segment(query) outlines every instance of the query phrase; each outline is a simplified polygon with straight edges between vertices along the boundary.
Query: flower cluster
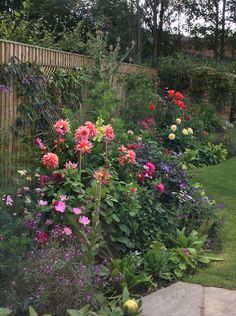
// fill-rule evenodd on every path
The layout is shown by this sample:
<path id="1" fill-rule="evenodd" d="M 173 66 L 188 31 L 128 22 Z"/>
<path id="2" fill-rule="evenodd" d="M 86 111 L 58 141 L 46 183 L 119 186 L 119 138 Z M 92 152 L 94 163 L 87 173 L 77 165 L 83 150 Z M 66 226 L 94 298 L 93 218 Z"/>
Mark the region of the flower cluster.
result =
<path id="1" fill-rule="evenodd" d="M 139 123 L 138 124 L 141 129 L 146 130 L 153 130 L 151 129 L 155 128 L 156 123 L 155 122 L 152 118 L 146 118 L 137 122 Z"/>
<path id="2" fill-rule="evenodd" d="M 139 173 L 138 174 L 138 180 L 142 183 L 144 183 L 146 179 L 153 179 L 156 175 L 156 169 L 155 165 L 151 162 L 147 162 L 143 167 L 144 171 L 143 171 Z"/>
<path id="3" fill-rule="evenodd" d="M 40 149 L 42 154 L 46 153 L 47 150 L 44 144 L 43 143 L 42 139 L 38 137 L 37 139 L 36 137 L 36 143 Z"/>
<path id="4" fill-rule="evenodd" d="M 169 140 L 173 141 L 174 139 L 175 141 L 176 135 L 174 133 L 178 130 L 178 126 L 176 125 L 180 125 L 182 122 L 181 118 L 177 118 L 175 122 L 177 124 L 175 125 L 176 124 L 171 125 L 170 130 L 171 128 L 171 132 L 168 136 Z M 182 134 L 186 136 L 187 135 L 192 135 L 193 133 L 193 129 L 189 127 L 187 128 L 183 128 L 182 130 Z"/>
<path id="5" fill-rule="evenodd" d="M 184 98 L 184 95 L 177 91 L 177 92 L 174 90 L 168 90 L 168 96 L 171 100 L 172 103 L 178 106 L 182 109 L 184 110 L 187 109 L 187 105 L 183 102 Z"/>
<path id="6" fill-rule="evenodd" d="M 125 163 L 132 164 L 136 164 L 136 155 L 135 151 L 131 149 L 128 149 L 123 145 L 119 147 L 119 152 L 120 150 L 121 155 L 119 159 L 119 164 L 121 165 L 125 165 Z"/>

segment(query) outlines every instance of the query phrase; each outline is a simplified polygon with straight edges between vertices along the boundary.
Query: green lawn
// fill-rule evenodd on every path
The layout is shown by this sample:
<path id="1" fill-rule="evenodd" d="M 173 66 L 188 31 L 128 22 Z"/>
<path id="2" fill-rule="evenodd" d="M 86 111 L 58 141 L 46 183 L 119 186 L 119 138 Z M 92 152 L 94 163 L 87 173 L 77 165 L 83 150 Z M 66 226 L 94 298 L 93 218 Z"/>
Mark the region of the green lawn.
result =
<path id="1" fill-rule="evenodd" d="M 185 281 L 193 283 L 199 283 L 206 286 L 210 286 L 223 287 L 231 289 L 236 289 L 236 158 L 233 158 L 221 164 L 214 166 L 203 168 L 197 171 L 196 180 L 203 184 L 208 194 L 213 196 L 218 202 L 222 201 L 226 207 L 222 211 L 223 219 L 222 230 L 221 232 L 222 248 L 220 255 L 225 259 L 224 261 L 211 263 L 206 269 L 202 269 L 194 275 L 189 277 Z"/>

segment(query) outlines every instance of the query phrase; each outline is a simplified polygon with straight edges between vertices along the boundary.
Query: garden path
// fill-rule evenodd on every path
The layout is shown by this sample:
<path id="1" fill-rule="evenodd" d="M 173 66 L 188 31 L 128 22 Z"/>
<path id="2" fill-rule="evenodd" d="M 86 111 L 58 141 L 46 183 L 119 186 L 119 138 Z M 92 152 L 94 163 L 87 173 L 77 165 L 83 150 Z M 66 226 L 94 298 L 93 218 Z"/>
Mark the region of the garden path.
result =
<path id="1" fill-rule="evenodd" d="M 142 316 L 236 316 L 236 291 L 213 287 L 204 287 L 200 285 L 180 282 L 178 282 L 168 287 L 161 289 L 147 296 L 142 299 L 143 304 L 142 307 L 143 311 Z"/>

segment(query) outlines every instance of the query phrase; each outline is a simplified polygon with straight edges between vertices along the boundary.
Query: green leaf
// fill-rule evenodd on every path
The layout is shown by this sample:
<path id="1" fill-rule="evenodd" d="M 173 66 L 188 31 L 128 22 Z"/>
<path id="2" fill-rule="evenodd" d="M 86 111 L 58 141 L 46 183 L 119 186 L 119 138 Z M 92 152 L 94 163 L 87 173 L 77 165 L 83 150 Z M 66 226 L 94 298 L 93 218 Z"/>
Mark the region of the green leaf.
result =
<path id="1" fill-rule="evenodd" d="M 122 298 L 122 302 L 125 303 L 129 298 L 129 292 L 126 286 L 123 290 Z"/>
<path id="2" fill-rule="evenodd" d="M 90 305 L 85 305 L 84 307 L 79 310 L 73 310 L 71 309 L 67 310 L 68 314 L 71 316 L 88 316 L 89 311 L 90 307 Z"/>
<path id="3" fill-rule="evenodd" d="M 0 316 L 7 316 L 11 314 L 12 312 L 10 309 L 6 308 L 0 308 Z"/>
<path id="4" fill-rule="evenodd" d="M 37 316 L 38 315 L 34 309 L 34 308 L 30 306 L 29 309 L 29 315 L 32 316 Z"/>

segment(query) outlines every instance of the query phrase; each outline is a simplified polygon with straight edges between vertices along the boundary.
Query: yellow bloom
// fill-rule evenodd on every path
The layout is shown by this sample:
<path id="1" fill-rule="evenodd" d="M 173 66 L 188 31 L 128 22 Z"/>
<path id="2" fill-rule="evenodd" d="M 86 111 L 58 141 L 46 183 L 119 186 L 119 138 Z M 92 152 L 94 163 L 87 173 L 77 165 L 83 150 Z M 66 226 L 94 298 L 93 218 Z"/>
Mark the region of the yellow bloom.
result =
<path id="1" fill-rule="evenodd" d="M 126 301 L 123 306 L 123 310 L 129 315 L 134 315 L 138 312 L 139 306 L 138 308 L 138 304 L 135 299 L 130 299 Z"/>
<path id="2" fill-rule="evenodd" d="M 176 125 L 172 125 L 171 128 L 171 129 L 174 133 L 177 129 L 177 126 Z"/>
<path id="3" fill-rule="evenodd" d="M 170 133 L 168 137 L 170 140 L 174 140 L 176 136 L 174 136 L 176 135 L 172 133 L 171 134 Z"/>
<path id="4" fill-rule="evenodd" d="M 177 123 L 175 124 L 181 124 L 181 119 L 179 118 L 177 118 L 175 122 Z"/>
<path id="5" fill-rule="evenodd" d="M 192 128 L 188 128 L 188 134 L 191 135 L 193 134 L 193 132 Z"/>
<path id="6" fill-rule="evenodd" d="M 182 132 L 184 135 L 188 135 L 189 133 L 187 129 L 183 129 Z"/>

